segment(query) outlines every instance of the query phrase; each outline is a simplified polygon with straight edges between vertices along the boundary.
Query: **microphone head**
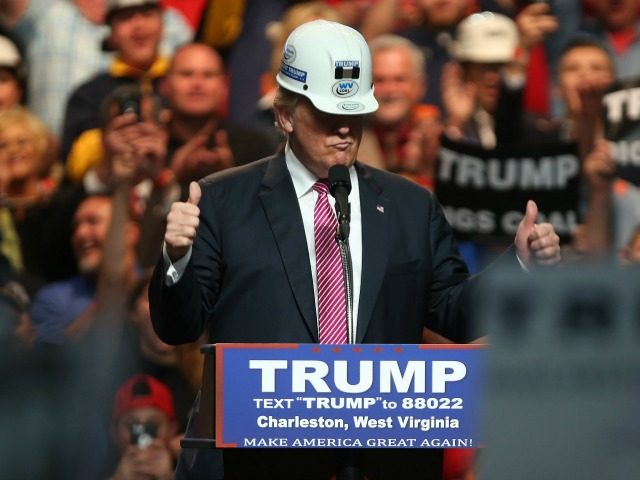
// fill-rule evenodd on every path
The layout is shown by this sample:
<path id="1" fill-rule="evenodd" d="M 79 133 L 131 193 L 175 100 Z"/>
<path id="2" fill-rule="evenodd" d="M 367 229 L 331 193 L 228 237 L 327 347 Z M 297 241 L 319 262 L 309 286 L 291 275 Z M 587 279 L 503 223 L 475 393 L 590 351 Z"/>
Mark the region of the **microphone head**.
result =
<path id="1" fill-rule="evenodd" d="M 351 190 L 351 183 L 350 178 L 349 171 L 347 167 L 343 165 L 333 165 L 329 170 L 328 179 L 329 189 L 332 196 L 335 196 L 335 193 L 338 188 L 342 188 L 346 189 L 346 193 L 349 194 Z"/>

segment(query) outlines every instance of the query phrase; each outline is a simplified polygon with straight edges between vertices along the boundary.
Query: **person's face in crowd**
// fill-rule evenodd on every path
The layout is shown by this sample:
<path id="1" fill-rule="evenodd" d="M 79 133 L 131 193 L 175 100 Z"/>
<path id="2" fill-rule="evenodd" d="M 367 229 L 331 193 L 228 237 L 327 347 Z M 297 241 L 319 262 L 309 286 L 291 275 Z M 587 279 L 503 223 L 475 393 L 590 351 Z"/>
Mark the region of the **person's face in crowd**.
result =
<path id="1" fill-rule="evenodd" d="M 501 80 L 501 72 L 504 67 L 503 63 L 483 63 L 469 62 L 464 65 L 466 80 L 474 84 L 477 88 L 476 97 L 478 105 L 489 113 L 494 113 L 500 96 Z"/>
<path id="2" fill-rule="evenodd" d="M 219 113 L 227 99 L 228 91 L 221 58 L 216 52 L 203 45 L 191 45 L 178 51 L 173 59 L 171 68 L 165 80 L 165 94 L 171 105 L 172 110 L 184 115 L 200 117 Z"/>
<path id="3" fill-rule="evenodd" d="M 16 123 L 4 129 L 0 133 L 0 165 L 5 164 L 8 171 L 8 176 L 11 182 L 21 183 L 37 177 L 41 163 L 41 153 L 38 148 L 38 142 L 34 135 L 25 124 Z"/>
<path id="4" fill-rule="evenodd" d="M 161 9 L 155 6 L 146 6 L 142 7 L 134 7 L 123 9 L 114 13 L 111 19 L 111 40 L 119 52 L 123 61 L 132 66 L 142 69 L 146 69 L 151 65 L 157 54 L 157 50 L 161 39 L 163 27 Z"/>
<path id="5" fill-rule="evenodd" d="M 112 200 L 108 197 L 90 197 L 82 202 L 78 207 L 74 216 L 74 230 L 72 238 L 72 245 L 78 265 L 79 271 L 85 274 L 92 275 L 97 274 L 101 263 L 112 212 Z"/>
<path id="6" fill-rule="evenodd" d="M 464 17 L 469 4 L 469 0 L 419 0 L 423 11 L 426 23 L 434 28 L 443 29 L 450 29 L 456 26 Z"/>
<path id="7" fill-rule="evenodd" d="M 379 104 L 379 108 L 374 114 L 375 123 L 391 127 L 396 127 L 410 117 L 413 107 L 420 102 L 425 90 L 425 80 L 421 72 L 417 72 L 417 67 L 409 51 L 403 48 L 395 48 L 381 50 L 375 53 L 372 58 L 373 66 L 373 80 L 375 88 L 375 96 Z"/>
<path id="8" fill-rule="evenodd" d="M 22 89 L 15 75 L 9 70 L 0 67 L 0 111 L 14 106 L 20 104 L 23 93 Z"/>
<path id="9" fill-rule="evenodd" d="M 329 114 L 316 109 L 306 97 L 301 96 L 291 113 L 281 108 L 276 108 L 276 114 L 279 118 L 278 122 L 289 135 L 289 142 L 293 151 L 306 168 L 320 178 L 327 178 L 329 168 L 334 165 L 344 165 L 349 167 L 355 162 L 363 131 L 364 115 L 341 115 Z"/>
<path id="10" fill-rule="evenodd" d="M 594 88 L 603 89 L 610 85 L 614 80 L 613 66 L 609 57 L 602 49 L 592 46 L 580 46 L 567 51 L 560 60 L 558 79 L 558 86 L 562 97 L 566 99 L 571 97 L 571 93 L 581 88 Z"/>
<path id="11" fill-rule="evenodd" d="M 120 417 L 117 421 L 114 432 L 116 445 L 121 454 L 131 445 L 131 427 L 135 424 L 150 424 L 157 426 L 157 438 L 163 439 L 168 442 L 176 433 L 176 427 L 174 422 L 170 421 L 162 411 L 152 407 L 146 406 L 133 409 Z"/>
<path id="12" fill-rule="evenodd" d="M 640 0 L 591 0 L 590 3 L 595 16 L 602 22 L 607 30 L 614 31 L 620 30 L 635 24 L 640 14 Z"/>

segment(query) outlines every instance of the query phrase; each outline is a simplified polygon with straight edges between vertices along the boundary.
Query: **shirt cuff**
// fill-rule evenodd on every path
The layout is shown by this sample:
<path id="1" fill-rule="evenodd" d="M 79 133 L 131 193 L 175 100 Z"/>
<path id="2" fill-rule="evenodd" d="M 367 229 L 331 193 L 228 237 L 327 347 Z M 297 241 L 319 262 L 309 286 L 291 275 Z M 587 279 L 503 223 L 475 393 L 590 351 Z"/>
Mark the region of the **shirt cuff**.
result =
<path id="1" fill-rule="evenodd" d="M 529 272 L 529 270 L 525 263 L 524 263 L 516 253 L 516 258 L 520 266 L 525 272 Z"/>
<path id="2" fill-rule="evenodd" d="M 166 249 L 166 242 L 163 246 L 163 259 L 165 271 L 165 286 L 173 286 L 180 280 L 185 271 L 192 254 L 192 248 L 190 247 L 187 253 L 181 258 L 174 263 L 171 262 Z"/>

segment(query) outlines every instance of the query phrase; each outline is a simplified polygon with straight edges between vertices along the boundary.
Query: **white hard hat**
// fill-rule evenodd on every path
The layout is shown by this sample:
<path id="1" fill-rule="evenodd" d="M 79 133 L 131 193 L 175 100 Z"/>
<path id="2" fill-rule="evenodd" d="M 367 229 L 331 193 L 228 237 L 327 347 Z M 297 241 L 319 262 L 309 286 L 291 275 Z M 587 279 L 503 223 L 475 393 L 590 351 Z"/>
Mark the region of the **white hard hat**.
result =
<path id="1" fill-rule="evenodd" d="M 378 109 L 378 104 L 374 96 L 371 59 L 370 51 L 365 40 L 360 33 L 351 28 L 341 24 L 324 20 L 315 20 L 301 25 L 290 34 L 284 46 L 280 71 L 276 77 L 277 83 L 283 88 L 307 97 L 317 109 L 327 113 L 344 115 L 371 113 Z"/>
<path id="2" fill-rule="evenodd" d="M 468 16 L 458 26 L 455 39 L 451 46 L 451 54 L 457 61 L 467 61 L 481 63 L 506 63 L 513 60 L 518 46 L 519 36 L 515 22 L 506 16 L 491 12 L 482 12 Z"/>
<path id="3" fill-rule="evenodd" d="M 21 56 L 19 51 L 14 42 L 13 42 L 6 37 L 0 35 L 0 67 L 5 67 L 16 68 L 20 65 L 21 61 Z"/>
<path id="4" fill-rule="evenodd" d="M 138 7 L 156 6 L 160 6 L 160 0 L 108 0 L 107 4 L 106 13 L 106 19 L 107 23 L 108 23 L 113 13 L 117 11 L 129 8 Z"/>

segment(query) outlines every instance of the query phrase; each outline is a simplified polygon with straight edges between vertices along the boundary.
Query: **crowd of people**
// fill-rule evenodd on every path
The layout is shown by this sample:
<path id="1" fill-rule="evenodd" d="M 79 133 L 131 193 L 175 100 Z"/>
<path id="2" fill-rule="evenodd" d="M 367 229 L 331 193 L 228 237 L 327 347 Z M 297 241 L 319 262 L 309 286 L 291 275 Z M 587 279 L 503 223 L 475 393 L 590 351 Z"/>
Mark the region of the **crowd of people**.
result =
<path id="1" fill-rule="evenodd" d="M 16 362 L 18 370 L 1 367 L 14 391 L 1 402 L 4 424 L 26 396 L 52 392 L 52 403 L 25 403 L 43 418 L 61 417 L 33 435 L 80 445 L 79 454 L 60 446 L 43 456 L 24 445 L 8 456 L 8 444 L 0 447 L 10 478 L 110 478 L 120 480 L 173 478 L 190 412 L 202 376 L 201 344 L 218 341 L 318 341 L 318 337 L 280 325 L 267 334 L 254 324 L 241 327 L 228 320 L 261 313 L 237 303 L 278 296 L 280 270 L 288 255 L 268 242 L 291 231 L 265 230 L 263 214 L 275 223 L 281 208 L 248 177 L 266 165 L 255 161 L 277 154 L 285 161 L 304 212 L 298 176 L 326 177 L 325 161 L 313 160 L 322 140 L 314 129 L 343 130 L 346 155 L 354 149 L 359 166 L 371 167 L 379 183 L 426 217 L 440 219 L 424 196 L 437 191 L 439 151 L 444 140 L 489 150 L 525 145 L 574 144 L 580 164 L 579 220 L 561 246 L 565 263 L 605 262 L 630 268 L 640 263 L 640 188 L 617 174 L 615 152 L 608 138 L 602 98 L 615 83 L 640 79 L 640 0 L 345 0 L 299 1 L 20 0 L 0 3 L 0 308 L 2 357 Z M 282 74 L 281 63 L 287 39 L 299 26 L 315 20 L 337 21 L 361 33 L 371 54 L 372 103 L 365 106 L 368 115 L 339 115 L 342 124 L 329 127 L 335 112 L 317 106 L 314 87 L 297 92 L 297 73 Z M 548 239 L 554 231 L 534 229 L 535 208 L 528 204 L 522 225 L 530 240 L 515 236 L 519 263 L 556 263 L 557 255 Z M 467 331 L 447 318 L 440 318 L 416 335 L 385 327 L 360 341 L 472 341 Z M 493 259 L 494 243 L 452 235 L 473 274 Z M 376 314 L 365 302 L 365 275 L 373 275 L 366 262 L 365 240 L 356 240 L 356 284 L 361 311 Z M 406 312 L 401 300 L 417 288 L 407 288 L 384 298 L 405 317 L 418 316 Z M 192 298 L 198 275 L 212 283 L 202 307 Z M 405 191 L 377 170 L 398 174 L 417 188 Z M 205 196 L 221 204 L 236 201 L 225 213 L 197 203 Z M 449 464 L 444 470 L 446 479 L 462 478 L 470 473 Z M 250 258 L 270 274 L 259 281 L 247 265 Z M 462 283 L 465 267 L 455 263 L 446 273 Z M 204 318 L 222 313 L 226 320 L 210 331 Z M 197 180 L 228 169 L 245 174 L 217 175 L 211 184 Z M 176 329 L 172 319 L 187 315 L 194 324 Z M 336 73 L 335 79 L 367 78 L 364 72 Z M 436 280 L 416 268 L 411 273 L 425 285 Z M 292 316 L 302 297 L 295 302 L 280 311 L 283 318 Z M 318 290 L 315 271 L 299 281 Z M 271 169 L 273 196 L 282 172 Z M 206 248 L 194 244 L 200 222 Z M 14 426 L 0 426 L 0 437 L 9 439 Z M 313 240 L 300 233 L 301 245 L 312 250 Z M 345 100 L 365 94 L 363 82 L 359 92 L 346 92 Z M 292 173 L 292 157 L 307 171 Z M 415 220 L 416 238 L 422 238 L 424 225 Z M 252 192 L 265 203 L 243 202 Z M 361 231 L 357 219 L 355 234 L 365 236 L 364 212 Z M 164 282 L 182 285 L 170 292 Z M 85 425 L 65 428 L 75 419 Z M 261 294 L 246 293 L 250 286 Z"/>

